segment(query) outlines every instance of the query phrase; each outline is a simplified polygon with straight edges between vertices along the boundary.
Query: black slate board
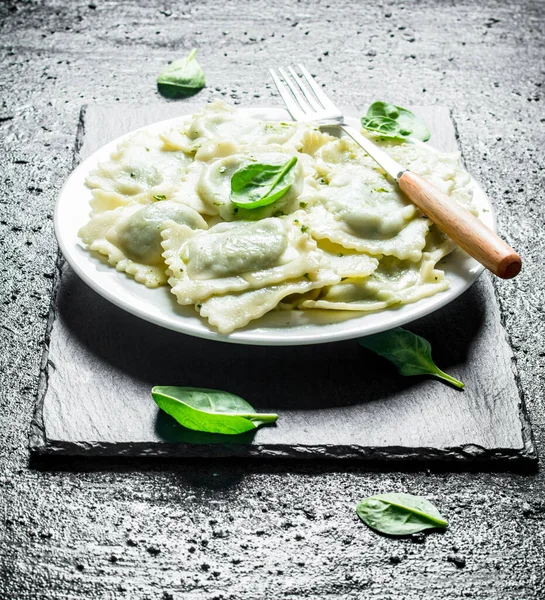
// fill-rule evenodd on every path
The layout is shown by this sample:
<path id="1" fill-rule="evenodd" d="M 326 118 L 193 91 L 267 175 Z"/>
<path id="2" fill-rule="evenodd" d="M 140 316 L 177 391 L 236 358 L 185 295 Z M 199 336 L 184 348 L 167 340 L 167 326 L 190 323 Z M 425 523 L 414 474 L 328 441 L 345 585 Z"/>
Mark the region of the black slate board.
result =
<path id="1" fill-rule="evenodd" d="M 31 433 L 31 450 L 43 454 L 157 456 L 241 456 L 451 460 L 466 463 L 501 461 L 515 465 L 536 459 L 530 431 L 516 381 L 516 371 L 489 277 L 485 274 L 468 292 L 445 308 L 407 327 L 431 340 L 437 364 L 467 384 L 464 393 L 431 379 L 399 376 L 392 365 L 364 350 L 354 341 L 303 347 L 260 347 L 225 344 L 190 337 L 149 324 L 108 303 L 88 287 L 64 263 L 53 304 L 49 348 L 44 363 L 41 389 Z M 280 413 L 279 425 L 234 438 L 195 433 L 181 428 L 168 416 L 159 412 L 150 395 L 151 386 L 161 384 L 227 389 L 246 398 L 259 409 Z M 77 152 L 79 161 L 116 136 L 143 125 L 192 110 L 189 104 L 145 107 L 87 107 L 82 112 Z M 447 108 L 416 108 L 435 132 L 434 145 L 446 150 L 456 149 L 456 137 Z"/>

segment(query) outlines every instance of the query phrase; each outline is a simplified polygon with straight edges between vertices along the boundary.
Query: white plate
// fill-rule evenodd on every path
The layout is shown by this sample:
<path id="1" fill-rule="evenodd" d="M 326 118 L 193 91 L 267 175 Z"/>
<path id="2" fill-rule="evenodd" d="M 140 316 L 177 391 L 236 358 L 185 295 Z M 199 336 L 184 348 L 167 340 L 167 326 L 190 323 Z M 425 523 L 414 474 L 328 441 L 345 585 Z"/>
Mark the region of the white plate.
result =
<path id="1" fill-rule="evenodd" d="M 448 290 L 412 304 L 373 313 L 348 313 L 344 311 L 273 311 L 246 327 L 228 335 L 221 334 L 214 330 L 198 315 L 193 307 L 180 307 L 167 287 L 149 289 L 111 267 L 85 250 L 76 232 L 89 220 L 91 192 L 85 185 L 85 176 L 101 162 L 107 160 L 125 135 L 104 146 L 76 168 L 62 189 L 56 204 L 54 224 L 57 238 L 61 251 L 73 269 L 86 283 L 103 297 L 125 310 L 141 318 L 166 328 L 190 335 L 226 342 L 259 345 L 299 345 L 329 342 L 365 336 L 399 326 L 424 316 L 451 302 L 471 286 L 484 269 L 480 264 L 460 251 L 455 251 L 440 263 L 450 283 Z M 495 218 L 490 204 L 482 188 L 474 181 L 475 189 L 474 200 L 484 222 L 495 231 Z M 249 115 L 268 120 L 291 120 L 287 112 L 278 108 L 250 108 L 242 110 Z M 157 133 L 176 123 L 180 119 L 170 119 L 141 128 L 151 133 Z M 350 124 L 359 127 L 357 119 L 347 119 Z"/>

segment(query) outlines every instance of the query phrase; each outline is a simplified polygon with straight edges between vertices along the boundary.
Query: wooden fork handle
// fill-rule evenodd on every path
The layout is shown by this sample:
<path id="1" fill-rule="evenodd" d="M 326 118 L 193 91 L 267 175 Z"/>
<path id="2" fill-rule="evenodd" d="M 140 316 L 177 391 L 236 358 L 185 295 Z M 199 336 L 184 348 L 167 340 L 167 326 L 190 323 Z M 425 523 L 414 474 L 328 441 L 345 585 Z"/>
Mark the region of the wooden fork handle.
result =
<path id="1" fill-rule="evenodd" d="M 404 171 L 398 178 L 399 187 L 416 206 L 446 234 L 470 255 L 499 277 L 506 279 L 514 277 L 520 272 L 522 264 L 520 256 L 504 241 L 469 211 L 454 201 L 432 184 L 418 175 L 409 171 Z"/>

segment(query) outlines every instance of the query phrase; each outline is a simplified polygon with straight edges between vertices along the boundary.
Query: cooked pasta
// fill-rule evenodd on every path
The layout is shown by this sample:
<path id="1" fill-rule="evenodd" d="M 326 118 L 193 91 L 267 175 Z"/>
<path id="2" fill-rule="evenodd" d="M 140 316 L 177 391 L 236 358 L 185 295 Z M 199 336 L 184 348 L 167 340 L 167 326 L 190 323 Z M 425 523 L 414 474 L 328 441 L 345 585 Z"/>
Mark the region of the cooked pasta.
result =
<path id="1" fill-rule="evenodd" d="M 403 194 L 375 162 L 349 138 L 338 139 L 310 124 L 260 121 L 217 100 L 157 135 L 141 132 L 126 137 L 111 157 L 88 175 L 87 184 L 92 189 L 91 220 L 78 232 L 87 250 L 103 255 L 109 264 L 150 288 L 168 284 L 180 305 L 194 305 L 198 313 L 223 334 L 245 326 L 272 310 L 307 310 L 374 311 L 417 301 L 448 289 L 448 280 L 436 263 L 455 247 Z M 421 144 L 375 139 L 376 143 L 403 165 L 431 181 L 458 202 L 474 211 L 471 177 L 462 169 L 459 153 L 443 153 Z M 241 200 L 234 197 L 235 178 L 243 191 L 251 178 L 254 190 Z"/>

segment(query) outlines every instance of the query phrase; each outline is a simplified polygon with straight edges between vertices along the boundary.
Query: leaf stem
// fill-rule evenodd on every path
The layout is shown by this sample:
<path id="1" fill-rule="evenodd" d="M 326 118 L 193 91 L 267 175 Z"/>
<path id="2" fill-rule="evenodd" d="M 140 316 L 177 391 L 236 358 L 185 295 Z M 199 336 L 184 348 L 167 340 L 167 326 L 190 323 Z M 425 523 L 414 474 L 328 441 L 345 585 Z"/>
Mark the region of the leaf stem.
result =
<path id="1" fill-rule="evenodd" d="M 446 381 L 451 384 L 455 387 L 459 389 L 464 389 L 465 385 L 462 381 L 458 380 L 439 369 L 438 368 L 436 373 L 433 373 L 433 375 Z"/>
<path id="2" fill-rule="evenodd" d="M 256 420 L 264 422 L 275 422 L 278 418 L 278 414 L 270 413 L 233 413 L 235 416 L 249 419 L 253 421 Z"/>

